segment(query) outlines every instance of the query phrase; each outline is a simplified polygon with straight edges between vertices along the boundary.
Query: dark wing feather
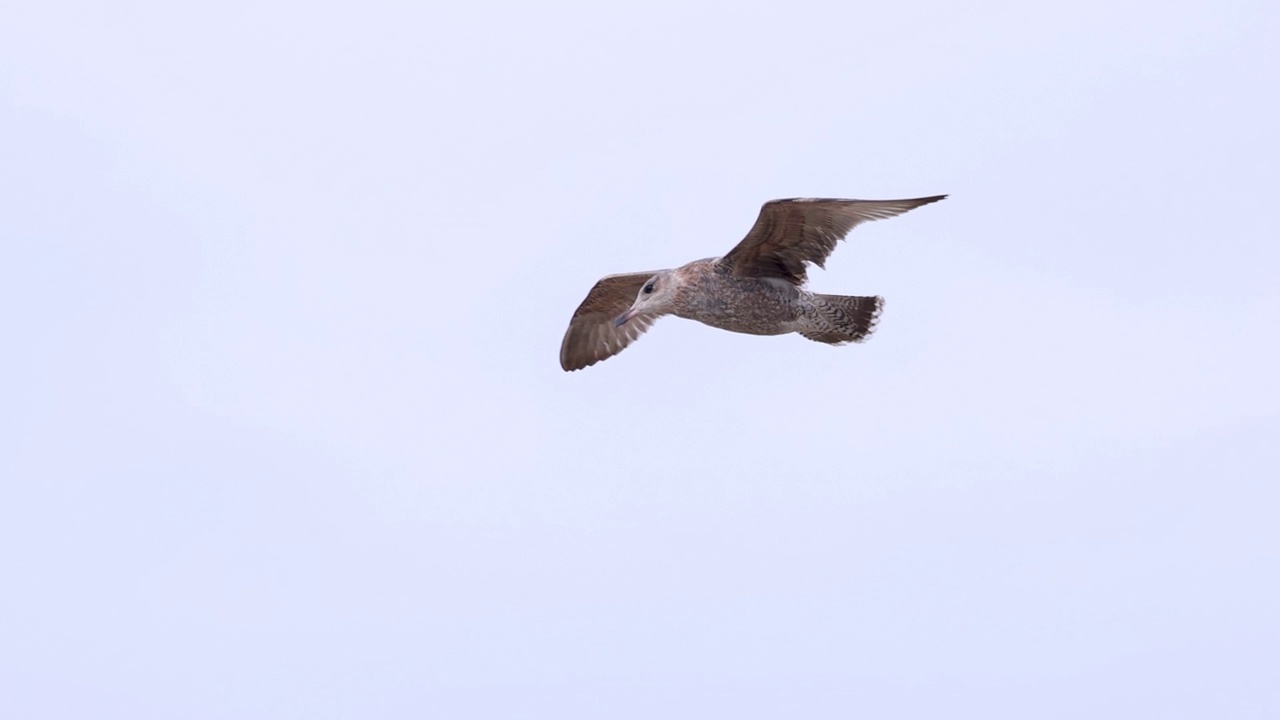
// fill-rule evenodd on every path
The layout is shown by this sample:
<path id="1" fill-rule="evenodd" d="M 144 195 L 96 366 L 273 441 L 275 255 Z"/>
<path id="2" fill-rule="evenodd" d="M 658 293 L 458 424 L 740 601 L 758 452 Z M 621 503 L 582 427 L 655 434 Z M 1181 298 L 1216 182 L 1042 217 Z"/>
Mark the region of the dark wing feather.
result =
<path id="1" fill-rule="evenodd" d="M 560 357 L 562 367 L 566 372 L 581 369 L 618 354 L 646 331 L 657 318 L 646 313 L 637 315 L 621 327 L 615 327 L 615 320 L 632 306 L 643 284 L 659 272 L 655 271 L 610 275 L 598 281 L 575 312 L 562 342 Z"/>
<path id="2" fill-rule="evenodd" d="M 806 263 L 812 263 L 822 267 L 838 242 L 854 227 L 864 222 L 892 217 L 923 205 L 944 199 L 946 195 L 912 199 L 890 200 L 794 199 L 776 200 L 765 203 L 755 224 L 743 240 L 718 262 L 735 275 L 785 279 L 800 286 L 806 279 Z"/>

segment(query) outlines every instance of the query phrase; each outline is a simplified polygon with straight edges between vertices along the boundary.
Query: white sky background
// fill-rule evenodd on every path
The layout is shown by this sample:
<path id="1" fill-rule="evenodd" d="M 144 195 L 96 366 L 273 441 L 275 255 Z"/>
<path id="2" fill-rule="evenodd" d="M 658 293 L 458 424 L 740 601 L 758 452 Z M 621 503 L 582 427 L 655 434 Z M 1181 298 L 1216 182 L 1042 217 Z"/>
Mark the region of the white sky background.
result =
<path id="1" fill-rule="evenodd" d="M 1280 251 L 1275 223 L 1280 15 L 1274 2 L 1032 3 L 542 6 L 393 3 L 19 3 L 0 25 L 0 402 L 0 716 L 19 718 L 652 718 L 656 717 L 1259 718 L 1280 715 Z M 556 358 L 567 319 L 597 277 L 723 254 L 745 234 L 765 199 L 799 196 L 897 198 L 942 193 L 950 200 L 857 229 L 810 282 L 819 291 L 887 296 L 882 326 L 868 345 L 832 348 L 791 336 L 759 339 L 668 318 L 620 357 L 565 375 Z"/>

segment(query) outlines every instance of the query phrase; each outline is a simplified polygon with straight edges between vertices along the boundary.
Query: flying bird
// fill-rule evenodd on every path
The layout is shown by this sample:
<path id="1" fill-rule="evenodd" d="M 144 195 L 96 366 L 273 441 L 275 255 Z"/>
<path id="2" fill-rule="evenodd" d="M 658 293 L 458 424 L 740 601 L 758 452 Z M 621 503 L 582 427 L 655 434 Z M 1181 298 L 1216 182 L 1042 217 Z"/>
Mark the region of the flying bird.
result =
<path id="1" fill-rule="evenodd" d="M 766 201 L 748 235 L 723 257 L 698 260 L 673 269 L 608 275 L 598 281 L 573 315 L 561 345 L 560 360 L 564 371 L 576 371 L 618 354 L 647 331 L 659 317 L 670 314 L 729 331 L 759 335 L 798 333 L 811 340 L 834 345 L 864 341 L 872 333 L 884 303 L 880 296 L 843 296 L 812 293 L 805 288 L 808 263 L 822 267 L 838 242 L 860 223 L 892 217 L 948 196 L 893 200 L 858 200 L 801 198 Z"/>

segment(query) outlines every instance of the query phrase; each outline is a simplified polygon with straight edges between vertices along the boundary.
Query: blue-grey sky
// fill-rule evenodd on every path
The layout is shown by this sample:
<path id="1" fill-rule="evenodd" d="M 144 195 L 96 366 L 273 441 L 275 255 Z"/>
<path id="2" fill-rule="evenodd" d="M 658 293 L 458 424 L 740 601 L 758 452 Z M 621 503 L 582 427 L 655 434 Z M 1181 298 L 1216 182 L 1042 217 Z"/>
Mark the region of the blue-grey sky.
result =
<path id="1" fill-rule="evenodd" d="M 1280 254 L 1275 226 L 1280 10 L 1271 2 L 601 4 L 54 2 L 10 6 L 0 27 L 0 315 L 6 341 L 0 376 L 0 716 L 18 718 L 1268 718 L 1280 715 Z M 751 338 L 668 318 L 617 358 L 575 374 L 561 372 L 556 355 L 569 316 L 599 275 L 676 265 L 729 250 L 769 198 L 804 196 L 887 198 L 944 193 L 949 200 L 857 229 L 810 282 L 815 291 L 886 296 L 881 328 L 867 345 L 831 348 L 794 336 Z"/>

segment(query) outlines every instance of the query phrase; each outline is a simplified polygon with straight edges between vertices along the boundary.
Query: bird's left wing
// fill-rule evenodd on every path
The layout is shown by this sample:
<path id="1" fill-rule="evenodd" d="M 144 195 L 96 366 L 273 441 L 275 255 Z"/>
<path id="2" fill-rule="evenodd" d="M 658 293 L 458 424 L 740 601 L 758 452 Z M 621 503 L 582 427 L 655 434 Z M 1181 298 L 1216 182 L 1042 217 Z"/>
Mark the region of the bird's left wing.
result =
<path id="1" fill-rule="evenodd" d="M 597 282 L 574 313 L 562 342 L 560 357 L 562 367 L 566 372 L 581 369 L 618 354 L 646 331 L 656 319 L 655 315 L 640 313 L 620 327 L 615 326 L 616 319 L 631 307 L 644 283 L 660 271 L 656 271 L 608 275 Z"/>

